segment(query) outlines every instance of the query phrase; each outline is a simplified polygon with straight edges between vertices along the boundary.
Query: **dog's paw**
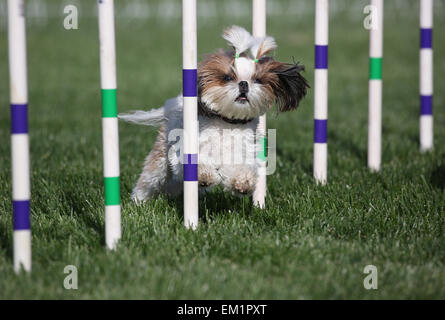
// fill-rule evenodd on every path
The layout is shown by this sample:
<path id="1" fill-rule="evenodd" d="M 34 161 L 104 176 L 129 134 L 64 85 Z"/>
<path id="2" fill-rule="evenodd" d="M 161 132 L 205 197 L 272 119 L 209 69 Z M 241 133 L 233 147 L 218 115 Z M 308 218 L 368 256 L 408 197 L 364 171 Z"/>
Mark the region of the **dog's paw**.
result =
<path id="1" fill-rule="evenodd" d="M 253 193 L 255 189 L 256 181 L 256 174 L 249 171 L 240 174 L 236 177 L 234 177 L 231 181 L 231 186 L 233 190 L 243 195 L 249 195 Z"/>
<path id="2" fill-rule="evenodd" d="M 210 174 L 200 174 L 198 177 L 199 185 L 202 187 L 207 187 L 212 186 L 215 182 L 213 178 Z"/>
<path id="3" fill-rule="evenodd" d="M 203 187 L 209 187 L 218 184 L 219 182 L 217 178 L 211 169 L 205 166 L 201 165 L 198 168 L 198 181 L 200 186 Z"/>

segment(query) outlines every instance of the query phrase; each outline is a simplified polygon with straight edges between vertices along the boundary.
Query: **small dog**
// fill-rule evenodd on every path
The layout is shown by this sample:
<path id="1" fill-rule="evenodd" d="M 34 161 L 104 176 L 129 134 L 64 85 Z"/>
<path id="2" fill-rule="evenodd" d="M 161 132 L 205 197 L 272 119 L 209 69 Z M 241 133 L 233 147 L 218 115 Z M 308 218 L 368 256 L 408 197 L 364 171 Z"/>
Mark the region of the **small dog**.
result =
<path id="1" fill-rule="evenodd" d="M 283 112 L 296 109 L 300 101 L 304 97 L 309 86 L 306 79 L 299 73 L 305 69 L 303 65 L 278 62 L 266 55 L 277 47 L 273 37 L 254 38 L 244 28 L 233 26 L 224 32 L 223 37 L 233 49 L 225 51 L 221 49 L 215 53 L 209 54 L 198 66 L 198 101 L 199 147 L 198 179 L 201 190 L 207 190 L 217 185 L 222 185 L 224 189 L 235 194 L 248 195 L 252 194 L 255 188 L 258 172 L 258 161 L 247 161 L 248 154 L 255 154 L 261 133 L 257 132 L 259 117 L 267 112 L 275 102 L 279 111 Z M 144 125 L 161 126 L 153 148 L 146 158 L 143 170 L 131 196 L 136 201 L 144 201 L 163 193 L 175 195 L 182 191 L 183 169 L 181 145 L 181 134 L 174 130 L 183 128 L 183 98 L 181 94 L 177 97 L 167 100 L 163 107 L 147 111 L 138 111 L 126 114 L 120 114 L 119 118 L 125 121 Z M 233 146 L 223 137 L 228 129 L 239 142 L 238 146 Z M 232 160 L 232 153 L 245 159 L 236 163 L 224 161 L 221 164 L 221 157 Z M 250 49 L 251 57 L 245 52 Z"/>

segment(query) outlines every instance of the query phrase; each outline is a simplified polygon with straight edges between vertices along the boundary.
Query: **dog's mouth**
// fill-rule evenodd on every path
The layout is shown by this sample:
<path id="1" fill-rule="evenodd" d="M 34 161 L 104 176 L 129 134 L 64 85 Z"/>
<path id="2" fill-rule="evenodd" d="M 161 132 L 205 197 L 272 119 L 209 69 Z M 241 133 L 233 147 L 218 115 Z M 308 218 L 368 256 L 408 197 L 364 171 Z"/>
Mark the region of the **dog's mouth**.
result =
<path id="1" fill-rule="evenodd" d="M 243 104 L 249 102 L 249 99 L 248 99 L 246 94 L 245 93 L 241 93 L 235 100 L 235 101 L 240 103 Z"/>

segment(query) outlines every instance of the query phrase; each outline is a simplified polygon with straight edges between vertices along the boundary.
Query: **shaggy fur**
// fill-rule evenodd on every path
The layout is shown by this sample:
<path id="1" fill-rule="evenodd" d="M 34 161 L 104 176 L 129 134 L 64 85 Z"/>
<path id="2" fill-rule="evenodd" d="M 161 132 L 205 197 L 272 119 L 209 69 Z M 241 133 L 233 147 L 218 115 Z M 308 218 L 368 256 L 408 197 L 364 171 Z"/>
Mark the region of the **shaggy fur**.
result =
<path id="1" fill-rule="evenodd" d="M 215 53 L 207 55 L 198 67 L 198 101 L 199 147 L 198 179 L 202 191 L 221 184 L 225 189 L 235 194 L 248 195 L 252 194 L 256 186 L 258 164 L 255 158 L 260 149 L 255 141 L 260 141 L 257 130 L 259 117 L 267 112 L 274 103 L 281 112 L 295 110 L 304 96 L 309 85 L 300 73 L 305 69 L 302 65 L 278 62 L 266 55 L 276 48 L 275 40 L 270 37 L 255 39 L 244 28 L 233 26 L 225 31 L 223 36 L 233 48 L 232 50 L 220 50 Z M 163 193 L 175 195 L 182 191 L 183 172 L 182 153 L 182 134 L 183 122 L 183 99 L 180 95 L 175 98 L 167 100 L 163 107 L 147 111 L 137 111 L 132 113 L 119 115 L 120 120 L 145 125 L 160 126 L 158 136 L 152 150 L 146 158 L 143 170 L 133 192 L 133 200 L 144 201 Z M 251 57 L 245 52 L 250 49 Z"/>

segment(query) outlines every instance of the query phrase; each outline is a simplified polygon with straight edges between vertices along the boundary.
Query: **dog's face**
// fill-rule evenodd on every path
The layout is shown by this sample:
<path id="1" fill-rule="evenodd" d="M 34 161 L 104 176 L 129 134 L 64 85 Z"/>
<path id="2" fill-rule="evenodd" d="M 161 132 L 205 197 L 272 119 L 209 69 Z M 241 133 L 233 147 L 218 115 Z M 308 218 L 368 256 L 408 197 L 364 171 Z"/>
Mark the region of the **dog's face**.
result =
<path id="1" fill-rule="evenodd" d="M 251 58 L 236 47 L 238 43 L 234 43 L 235 50 L 218 52 L 207 56 L 198 68 L 198 80 L 200 104 L 225 118 L 242 120 L 255 118 L 266 113 L 274 102 L 280 111 L 288 111 L 297 108 L 299 101 L 305 96 L 308 85 L 300 73 L 305 68 L 297 64 L 289 64 L 276 61 L 272 58 L 264 55 L 276 47 L 275 42 L 271 37 L 255 43 L 253 38 L 245 30 L 238 27 L 233 27 L 226 32 L 225 37 L 232 45 L 237 39 L 231 41 L 234 36 L 240 38 L 244 36 L 244 48 L 251 48 L 255 58 Z"/>

